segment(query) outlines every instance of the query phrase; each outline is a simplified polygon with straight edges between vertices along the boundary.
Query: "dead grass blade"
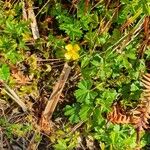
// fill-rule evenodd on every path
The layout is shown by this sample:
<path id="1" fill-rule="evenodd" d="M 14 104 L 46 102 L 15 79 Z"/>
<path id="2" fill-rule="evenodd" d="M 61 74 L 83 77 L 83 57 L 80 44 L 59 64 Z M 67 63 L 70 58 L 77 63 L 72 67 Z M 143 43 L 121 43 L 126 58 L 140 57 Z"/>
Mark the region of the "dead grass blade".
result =
<path id="1" fill-rule="evenodd" d="M 48 0 L 39 11 L 36 16 L 37 17 L 48 4 L 51 0 Z"/>
<path id="2" fill-rule="evenodd" d="M 80 122 L 73 127 L 71 132 L 68 134 L 70 135 L 74 133 L 77 129 L 83 125 L 84 121 L 82 121 Z"/>
<path id="3" fill-rule="evenodd" d="M 141 15 L 142 11 L 142 9 L 140 8 L 138 9 L 136 14 L 133 15 L 135 16 L 131 16 L 131 17 L 127 19 L 126 23 L 123 24 L 120 29 L 122 33 L 123 31 L 126 27 L 128 27 L 133 23 L 134 23 L 137 18 Z"/>
<path id="4" fill-rule="evenodd" d="M 3 82 L 3 84 L 6 90 L 4 90 L 7 95 L 11 98 L 21 107 L 24 112 L 27 111 L 27 107 L 23 101 L 21 101 L 21 100 L 18 96 L 14 91 L 14 90 L 11 89 L 7 84 Z"/>
<path id="5" fill-rule="evenodd" d="M 24 0 L 22 3 L 22 9 L 23 19 L 26 20 L 28 19 L 26 8 Z"/>
<path id="6" fill-rule="evenodd" d="M 116 51 L 122 42 L 124 41 L 126 42 L 122 45 L 126 45 L 127 46 L 139 33 L 140 31 L 141 33 L 141 29 L 144 21 L 145 16 L 143 15 L 136 25 L 133 29 L 130 30 L 128 34 L 126 34 L 119 39 L 116 43 L 108 48 L 105 52 L 107 52 L 111 50 L 111 53 L 109 55 Z M 122 46 L 120 50 L 119 48 L 119 52 L 120 52 L 123 47 Z"/>
<path id="7" fill-rule="evenodd" d="M 144 31 L 143 40 L 139 48 L 138 52 L 138 56 L 139 58 L 143 58 L 144 54 L 144 53 L 146 50 L 150 45 L 150 16 L 145 16 L 144 22 L 143 25 Z"/>
<path id="8" fill-rule="evenodd" d="M 56 107 L 61 95 L 63 89 L 70 73 L 71 69 L 71 67 L 66 63 L 65 62 L 64 67 L 60 76 L 57 82 L 53 88 L 53 91 L 50 97 L 50 99 L 47 104 L 44 111 L 43 112 L 40 123 L 41 127 L 41 130 L 45 132 L 46 133 L 48 133 L 48 130 L 46 129 L 50 128 L 47 126 L 51 126 L 51 123 L 49 122 L 51 118 Z"/>
<path id="9" fill-rule="evenodd" d="M 33 7 L 30 3 L 28 10 L 28 19 L 32 20 L 31 21 L 31 28 L 33 36 L 33 37 L 35 40 L 39 38 L 40 37 L 38 28 L 35 14 L 33 10 Z"/>
<path id="10" fill-rule="evenodd" d="M 113 13 L 111 18 L 110 19 L 103 28 L 101 28 L 101 24 L 100 22 L 99 31 L 100 31 L 99 34 L 101 34 L 105 32 L 108 32 L 109 28 L 110 29 L 112 22 L 113 18 L 114 19 L 118 12 L 120 6 L 119 3 L 116 9 L 115 9 Z"/>
<path id="11" fill-rule="evenodd" d="M 37 150 L 38 148 L 39 142 L 36 141 L 36 132 L 35 132 L 32 137 L 28 146 L 26 150 Z"/>

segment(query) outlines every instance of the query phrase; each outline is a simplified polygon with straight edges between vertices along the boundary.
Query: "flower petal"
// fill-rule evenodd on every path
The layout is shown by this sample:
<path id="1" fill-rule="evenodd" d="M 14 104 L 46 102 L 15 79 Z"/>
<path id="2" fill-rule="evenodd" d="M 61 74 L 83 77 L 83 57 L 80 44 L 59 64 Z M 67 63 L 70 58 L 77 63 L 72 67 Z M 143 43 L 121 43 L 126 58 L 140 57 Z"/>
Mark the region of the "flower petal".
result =
<path id="1" fill-rule="evenodd" d="M 74 60 L 77 60 L 79 58 L 79 54 L 78 53 L 74 53 L 72 56 L 73 61 Z"/>
<path id="2" fill-rule="evenodd" d="M 65 53 L 65 58 L 68 60 L 72 59 L 71 58 L 71 57 L 70 53 L 66 52 L 68 53 Z"/>
<path id="3" fill-rule="evenodd" d="M 65 46 L 65 49 L 68 51 L 72 51 L 73 49 L 73 48 L 72 44 L 69 44 Z"/>
<path id="4" fill-rule="evenodd" d="M 76 51 L 76 52 L 80 50 L 80 48 L 78 44 L 75 44 L 73 47 L 74 51 Z"/>

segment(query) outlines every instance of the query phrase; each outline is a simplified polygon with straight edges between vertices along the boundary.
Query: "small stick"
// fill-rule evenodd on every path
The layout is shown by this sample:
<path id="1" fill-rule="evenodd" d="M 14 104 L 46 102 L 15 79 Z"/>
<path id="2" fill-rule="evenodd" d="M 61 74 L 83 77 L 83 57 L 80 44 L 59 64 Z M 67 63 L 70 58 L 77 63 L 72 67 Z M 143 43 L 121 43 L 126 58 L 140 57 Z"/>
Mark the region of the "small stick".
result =
<path id="1" fill-rule="evenodd" d="M 48 0 L 39 11 L 36 15 L 36 17 L 39 15 L 46 6 L 50 1 L 51 0 Z"/>
<path id="2" fill-rule="evenodd" d="M 69 134 L 73 134 L 77 129 L 83 125 L 84 121 L 82 121 L 80 122 L 73 127 L 72 130 Z"/>
<path id="3" fill-rule="evenodd" d="M 67 80 L 71 70 L 71 67 L 66 63 L 65 62 L 64 67 L 60 76 L 57 82 L 53 88 L 53 91 L 50 97 L 50 99 L 47 104 L 44 111 L 43 110 L 42 116 L 40 122 L 40 126 L 42 131 L 44 131 L 44 132 L 49 134 L 51 131 L 52 125 L 52 121 L 50 120 L 52 117 L 54 111 L 58 103 L 58 102 L 60 99 L 61 94 Z"/>
<path id="4" fill-rule="evenodd" d="M 33 10 L 33 8 L 31 4 L 30 3 L 28 10 L 28 17 L 31 21 L 31 28 L 33 36 L 33 37 L 35 40 L 39 38 L 40 37 L 38 28 L 35 14 Z"/>
<path id="5" fill-rule="evenodd" d="M 2 82 L 6 90 L 4 90 L 7 95 L 11 98 L 21 107 L 24 112 L 27 111 L 27 108 L 24 102 L 22 101 L 21 100 L 18 96 L 14 91 L 14 90 L 11 89 L 6 83 Z"/>
<path id="6" fill-rule="evenodd" d="M 55 85 L 53 89 L 53 91 L 51 95 L 50 100 L 49 100 L 43 113 L 43 115 L 47 117 L 49 119 L 51 119 L 53 113 L 55 109 L 60 97 L 65 84 L 71 70 L 71 67 L 67 65 L 69 64 L 66 63 L 65 64 L 59 79 L 57 83 Z"/>
<path id="7" fill-rule="evenodd" d="M 3 133 L 1 127 L 0 128 L 0 149 L 3 150 L 4 150 L 3 145 L 3 139 L 4 141 L 3 137 Z"/>
<path id="8" fill-rule="evenodd" d="M 22 5 L 22 7 L 23 19 L 26 20 L 28 19 L 27 12 L 25 6 L 25 2 L 23 0 Z"/>

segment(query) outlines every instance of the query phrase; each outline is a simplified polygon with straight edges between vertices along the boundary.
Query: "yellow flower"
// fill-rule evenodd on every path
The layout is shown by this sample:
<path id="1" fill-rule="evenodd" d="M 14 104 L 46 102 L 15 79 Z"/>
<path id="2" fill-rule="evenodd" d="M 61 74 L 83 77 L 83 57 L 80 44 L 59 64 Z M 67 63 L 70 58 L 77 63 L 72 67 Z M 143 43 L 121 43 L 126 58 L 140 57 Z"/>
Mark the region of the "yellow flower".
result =
<path id="1" fill-rule="evenodd" d="M 69 44 L 65 46 L 65 48 L 67 51 L 65 54 L 66 59 L 68 60 L 72 59 L 73 60 L 77 60 L 79 57 L 78 50 L 79 52 L 80 48 L 78 44 L 72 45 L 73 44 Z"/>

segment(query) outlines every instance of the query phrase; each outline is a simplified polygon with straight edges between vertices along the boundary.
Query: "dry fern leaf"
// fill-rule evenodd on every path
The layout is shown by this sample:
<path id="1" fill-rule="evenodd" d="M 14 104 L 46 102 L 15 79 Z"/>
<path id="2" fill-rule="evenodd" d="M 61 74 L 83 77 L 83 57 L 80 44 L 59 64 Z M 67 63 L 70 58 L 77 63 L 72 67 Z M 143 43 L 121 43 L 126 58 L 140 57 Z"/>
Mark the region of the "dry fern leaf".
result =
<path id="1" fill-rule="evenodd" d="M 128 112 L 122 108 L 120 104 L 118 103 L 112 107 L 112 112 L 109 113 L 107 118 L 110 122 L 118 124 L 130 124 L 134 125 L 134 127 L 139 129 L 140 130 L 146 129 L 149 128 L 149 121 L 148 121 L 150 118 L 150 74 L 146 73 L 148 74 L 143 75 L 143 78 L 141 80 L 142 84 L 145 89 L 144 89 L 142 94 L 141 95 L 140 102 L 136 108 L 131 110 Z"/>
<path id="2" fill-rule="evenodd" d="M 137 128 L 142 129 L 140 130 L 145 129 L 147 129 L 149 127 L 148 123 L 149 125 L 149 121 L 148 121 L 150 118 L 150 74 L 146 73 L 148 74 L 143 75 L 143 79 L 141 79 L 142 84 L 145 89 L 144 89 L 140 99 L 140 103 L 134 111 L 133 110 L 134 115 L 132 117 L 132 124 Z M 137 113 L 138 111 L 138 116 L 136 115 Z"/>
<path id="3" fill-rule="evenodd" d="M 121 107 L 119 103 L 118 103 L 114 105 L 113 104 L 112 113 L 111 111 L 108 115 L 108 120 L 113 123 L 120 124 L 128 124 L 130 121 L 130 116 L 128 116 L 125 112 L 125 110 Z"/>
<path id="4" fill-rule="evenodd" d="M 145 90 L 150 90 L 150 74 L 145 74 L 144 76 L 143 74 L 143 79 L 141 79 L 142 83 L 142 85 L 147 89 Z"/>
<path id="5" fill-rule="evenodd" d="M 18 84 L 24 85 L 30 83 L 29 81 L 30 81 L 29 77 L 24 75 L 23 74 L 23 73 L 17 69 L 12 69 L 11 71 L 12 73 L 12 77 L 16 80 Z"/>

